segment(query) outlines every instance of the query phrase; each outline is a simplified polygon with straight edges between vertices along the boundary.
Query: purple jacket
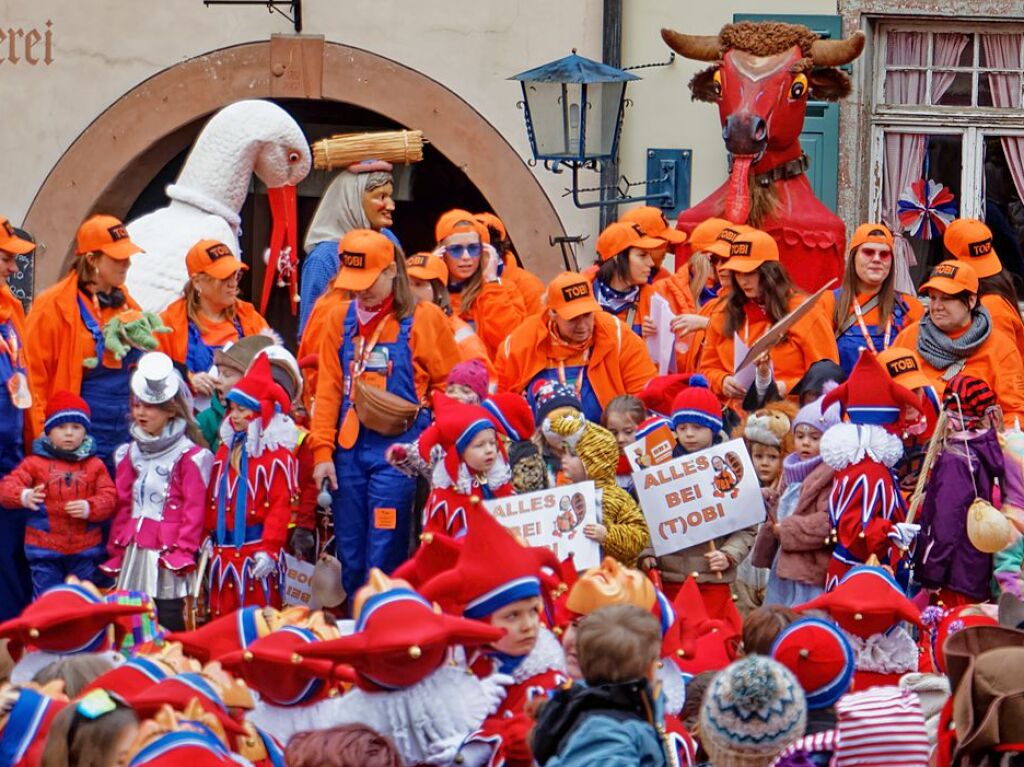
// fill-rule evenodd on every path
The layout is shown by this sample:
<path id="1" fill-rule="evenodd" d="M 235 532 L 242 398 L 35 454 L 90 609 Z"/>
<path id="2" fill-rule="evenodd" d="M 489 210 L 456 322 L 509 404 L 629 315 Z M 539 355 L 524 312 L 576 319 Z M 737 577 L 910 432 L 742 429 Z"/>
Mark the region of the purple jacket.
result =
<path id="1" fill-rule="evenodd" d="M 108 552 L 115 560 L 123 556 L 126 548 L 134 541 L 138 547 L 163 551 L 164 566 L 177 570 L 194 564 L 196 553 L 201 543 L 204 523 L 209 471 L 212 460 L 209 451 L 197 446 L 193 446 L 178 458 L 171 471 L 161 520 L 132 518 L 133 506 L 133 488 L 136 478 L 136 471 L 127 455 L 116 466 L 117 505 L 109 537 Z"/>
<path id="2" fill-rule="evenodd" d="M 964 456 L 965 442 L 956 438 L 948 440 L 945 448 L 936 459 L 929 482 L 919 521 L 922 527 L 917 542 L 915 556 L 915 578 L 926 588 L 949 588 L 981 602 L 992 596 L 992 556 L 975 549 L 967 539 L 966 522 L 968 509 L 976 497 L 992 501 L 994 479 L 1004 477 L 1004 460 L 996 432 L 990 430 L 966 443 L 974 473 L 973 484 L 968 462 Z"/>

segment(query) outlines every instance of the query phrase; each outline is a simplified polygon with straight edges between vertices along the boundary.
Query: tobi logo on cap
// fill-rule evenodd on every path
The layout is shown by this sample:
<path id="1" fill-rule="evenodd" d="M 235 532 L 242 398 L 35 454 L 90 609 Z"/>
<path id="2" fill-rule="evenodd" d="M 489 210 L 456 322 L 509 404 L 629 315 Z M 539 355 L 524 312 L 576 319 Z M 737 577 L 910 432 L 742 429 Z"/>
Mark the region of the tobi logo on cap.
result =
<path id="1" fill-rule="evenodd" d="M 10 222 L 5 220 L 3 223 L 3 227 L 8 237 L 15 237 L 16 235 L 14 228 L 10 223 Z"/>
<path id="2" fill-rule="evenodd" d="M 223 257 L 232 257 L 232 253 L 229 247 L 221 243 L 219 243 L 206 249 L 206 252 L 210 259 L 214 261 Z"/>
<path id="3" fill-rule="evenodd" d="M 915 358 L 911 356 L 906 356 L 897 358 L 887 362 L 886 367 L 890 377 L 895 377 L 902 374 L 910 372 L 919 372 L 919 367 Z"/>
<path id="4" fill-rule="evenodd" d="M 752 248 L 752 243 L 748 241 L 741 241 L 739 242 L 733 242 L 730 247 L 730 257 L 740 256 L 741 257 L 750 256 Z"/>
<path id="5" fill-rule="evenodd" d="M 717 239 L 731 243 L 741 234 L 737 230 L 730 228 L 725 228 L 718 235 Z"/>
<path id="6" fill-rule="evenodd" d="M 590 288 L 589 283 L 585 281 L 578 282 L 562 287 L 562 294 L 563 298 L 566 302 L 570 302 L 582 298 L 590 297 Z"/>
<path id="7" fill-rule="evenodd" d="M 946 263 L 936 266 L 932 273 L 932 277 L 940 277 L 954 279 L 959 271 L 959 267 L 953 264 Z"/>
<path id="8" fill-rule="evenodd" d="M 975 258 L 989 255 L 992 251 L 992 239 L 989 238 L 978 242 L 970 243 L 968 246 L 968 251 L 970 256 Z"/>
<path id="9" fill-rule="evenodd" d="M 342 252 L 342 263 L 344 267 L 359 269 L 366 269 L 366 253 L 347 251 Z"/>
<path id="10" fill-rule="evenodd" d="M 410 267 L 420 268 L 428 266 L 428 256 L 412 256 L 407 261 L 407 266 Z"/>
<path id="11" fill-rule="evenodd" d="M 118 224 L 107 229 L 112 241 L 116 242 L 120 240 L 129 238 L 126 228 L 123 224 Z"/>

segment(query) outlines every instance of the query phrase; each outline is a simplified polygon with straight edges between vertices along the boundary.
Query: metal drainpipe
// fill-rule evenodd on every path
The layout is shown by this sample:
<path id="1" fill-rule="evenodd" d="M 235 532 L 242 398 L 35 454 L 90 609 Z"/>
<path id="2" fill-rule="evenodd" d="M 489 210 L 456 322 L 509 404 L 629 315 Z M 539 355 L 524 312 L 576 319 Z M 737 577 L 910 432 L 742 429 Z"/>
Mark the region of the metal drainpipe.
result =
<path id="1" fill-rule="evenodd" d="M 622 39 L 622 0 L 603 0 L 602 61 L 610 66 L 621 67 Z M 612 199 L 615 195 L 614 191 L 606 188 L 616 184 L 619 176 L 618 158 L 614 158 L 611 162 L 605 164 L 601 171 L 600 184 L 603 188 L 600 194 L 602 199 Z M 618 206 L 602 206 L 600 210 L 600 226 L 602 230 L 618 218 Z"/>

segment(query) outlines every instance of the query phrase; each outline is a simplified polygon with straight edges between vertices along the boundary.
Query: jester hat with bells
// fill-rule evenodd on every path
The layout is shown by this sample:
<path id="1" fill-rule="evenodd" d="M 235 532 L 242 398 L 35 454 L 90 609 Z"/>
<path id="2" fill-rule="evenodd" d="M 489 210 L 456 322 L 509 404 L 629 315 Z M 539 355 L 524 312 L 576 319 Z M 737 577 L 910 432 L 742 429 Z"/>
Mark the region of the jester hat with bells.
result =
<path id="1" fill-rule="evenodd" d="M 259 355 L 254 360 L 246 375 L 238 381 L 226 397 L 228 401 L 249 409 L 259 414 L 262 426 L 266 427 L 276 412 L 287 414 L 291 407 L 291 400 L 287 392 L 273 379 L 270 361 L 266 355 Z"/>
<path id="2" fill-rule="evenodd" d="M 555 554 L 548 548 L 524 546 L 487 511 L 477 506 L 471 506 L 466 509 L 468 531 L 455 566 L 425 583 L 421 590 L 428 599 L 438 602 L 449 611 L 460 609 L 464 617 L 485 620 L 497 610 L 516 601 L 541 596 L 542 569 L 547 568 L 560 576 L 561 565 Z"/>
<path id="3" fill-rule="evenodd" d="M 251 606 L 239 609 L 229 614 L 219 617 L 192 631 L 174 632 L 166 636 L 167 642 L 180 642 L 186 654 L 203 663 L 207 663 L 231 652 L 245 649 L 259 638 L 267 635 L 278 628 L 302 621 L 308 614 L 306 607 L 289 607 L 279 611 L 268 607 Z"/>
<path id="4" fill-rule="evenodd" d="M 433 465 L 433 453 L 438 446 L 444 453 L 443 466 L 452 482 L 458 481 L 462 453 L 481 432 L 488 430 L 505 433 L 491 413 L 481 406 L 461 403 L 437 391 L 433 397 L 435 421 L 423 431 L 418 441 L 420 457 L 428 466 Z M 507 469 L 505 449 L 500 440 L 498 442 L 499 460 L 496 467 L 503 463 Z"/>
<path id="5" fill-rule="evenodd" d="M 444 663 L 452 646 L 484 646 L 504 636 L 504 630 L 445 614 L 412 589 L 407 582 L 391 579 L 374 567 L 370 573 L 368 584 L 358 591 L 354 601 L 355 633 L 337 639 L 304 645 L 294 650 L 305 659 L 326 659 L 337 664 L 346 664 L 354 670 L 355 685 L 369 692 L 385 692 L 411 687 L 428 676 Z"/>
<path id="6" fill-rule="evenodd" d="M 143 604 L 119 604 L 105 600 L 92 583 L 82 583 L 72 578 L 67 582 L 50 588 L 27 606 L 19 616 L 0 624 L 0 638 L 9 638 L 8 650 L 14 659 L 20 658 L 25 646 L 45 652 L 63 655 L 98 652 L 119 646 L 130 627 L 124 619 L 148 611 L 149 607 Z"/>
<path id="7" fill-rule="evenodd" d="M 873 352 L 863 350 L 846 381 L 830 391 L 824 396 L 821 406 L 822 413 L 831 405 L 838 402 L 842 411 L 851 423 L 861 425 L 874 425 L 882 427 L 891 433 L 899 433 L 906 425 L 904 415 L 905 409 L 909 407 L 920 413 L 926 411 L 920 397 L 908 389 L 892 380 Z"/>

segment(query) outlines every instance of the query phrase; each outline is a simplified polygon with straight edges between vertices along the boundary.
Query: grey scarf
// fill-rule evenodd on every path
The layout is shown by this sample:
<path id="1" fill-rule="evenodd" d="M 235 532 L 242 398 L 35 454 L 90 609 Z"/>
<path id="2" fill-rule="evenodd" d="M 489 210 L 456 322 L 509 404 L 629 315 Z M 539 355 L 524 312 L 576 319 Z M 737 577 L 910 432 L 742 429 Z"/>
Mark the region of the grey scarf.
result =
<path id="1" fill-rule="evenodd" d="M 960 372 L 969 357 L 973 355 L 989 337 L 992 329 L 990 315 L 984 307 L 979 306 L 973 313 L 971 324 L 965 333 L 955 339 L 951 338 L 944 332 L 938 329 L 927 314 L 920 320 L 917 348 L 923 359 L 934 368 L 945 371 L 953 366 L 952 375 Z"/>

